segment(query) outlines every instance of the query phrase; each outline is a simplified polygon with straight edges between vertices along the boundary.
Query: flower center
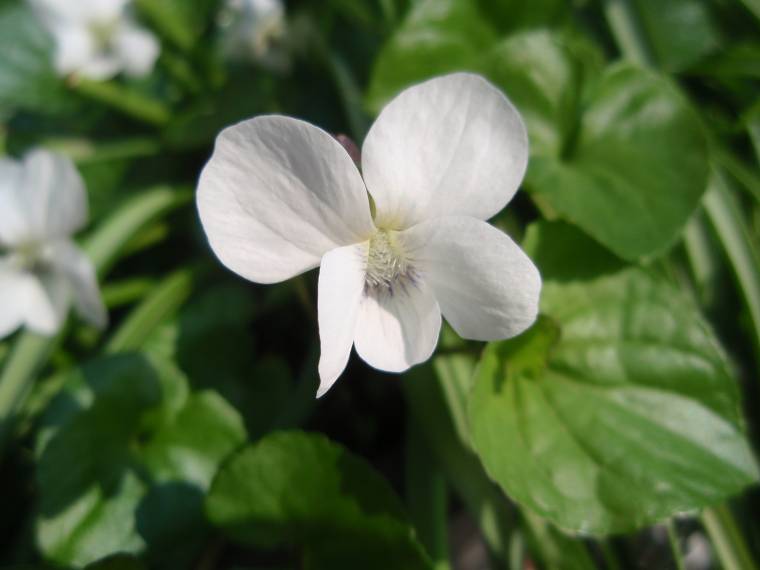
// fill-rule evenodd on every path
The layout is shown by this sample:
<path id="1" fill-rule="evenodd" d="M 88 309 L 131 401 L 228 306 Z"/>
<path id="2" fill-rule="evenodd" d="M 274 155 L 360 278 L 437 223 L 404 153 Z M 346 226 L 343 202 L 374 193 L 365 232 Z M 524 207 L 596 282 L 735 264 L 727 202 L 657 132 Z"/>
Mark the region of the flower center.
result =
<path id="1" fill-rule="evenodd" d="M 393 294 L 393 287 L 398 283 L 406 281 L 413 281 L 417 278 L 414 269 L 410 264 L 408 257 L 397 237 L 395 231 L 389 230 L 378 230 L 369 241 L 365 286 L 365 290 L 387 291 Z"/>
<path id="2" fill-rule="evenodd" d="M 45 247 L 37 243 L 31 242 L 17 246 L 8 252 L 8 258 L 11 264 L 20 270 L 35 273 L 41 273 L 47 270 L 50 265 L 50 254 Z"/>
<path id="3" fill-rule="evenodd" d="M 114 18 L 115 19 L 110 19 L 91 22 L 89 26 L 90 33 L 92 34 L 96 47 L 100 51 L 110 51 L 112 47 L 112 39 L 115 33 L 119 23 L 118 19 Z"/>

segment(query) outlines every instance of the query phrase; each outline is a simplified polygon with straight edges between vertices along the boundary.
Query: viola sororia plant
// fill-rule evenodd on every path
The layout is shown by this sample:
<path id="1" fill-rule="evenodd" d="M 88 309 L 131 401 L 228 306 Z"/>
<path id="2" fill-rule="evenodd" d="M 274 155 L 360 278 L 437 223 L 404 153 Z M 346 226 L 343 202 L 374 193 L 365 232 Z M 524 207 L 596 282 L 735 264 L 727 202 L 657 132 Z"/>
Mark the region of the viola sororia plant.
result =
<path id="1" fill-rule="evenodd" d="M 760 54 L 760 12 L 751 0 L 581 2 L 507 0 L 0 0 L 0 568 L 111 570 L 346 569 L 460 570 L 654 568 L 749 570 L 760 568 L 757 438 L 760 356 L 760 112 L 755 61 Z"/>

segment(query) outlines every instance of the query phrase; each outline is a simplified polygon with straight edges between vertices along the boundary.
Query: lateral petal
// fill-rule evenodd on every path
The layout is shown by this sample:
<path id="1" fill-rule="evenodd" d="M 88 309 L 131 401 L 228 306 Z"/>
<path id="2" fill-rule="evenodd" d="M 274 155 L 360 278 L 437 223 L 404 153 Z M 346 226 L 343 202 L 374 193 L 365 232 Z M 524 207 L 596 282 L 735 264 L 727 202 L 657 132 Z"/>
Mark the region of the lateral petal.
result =
<path id="1" fill-rule="evenodd" d="M 55 269 L 68 280 L 71 287 L 74 306 L 79 316 L 97 328 L 105 328 L 108 322 L 108 314 L 101 297 L 95 269 L 90 259 L 70 240 L 62 240 L 52 245 L 51 257 Z"/>
<path id="2" fill-rule="evenodd" d="M 197 193 L 197 204 L 203 226 L 213 251 L 226 266 L 247 279 L 260 283 L 272 283 L 282 281 L 317 266 L 325 253 L 335 248 L 366 241 L 374 229 L 370 213 L 368 196 L 358 170 L 342 146 L 326 132 L 306 122 L 282 116 L 261 116 L 225 129 L 218 137 L 213 155 L 202 172 Z"/>
<path id="3" fill-rule="evenodd" d="M 43 242 L 51 239 L 67 237 L 85 225 L 88 210 L 84 182 L 71 161 L 65 156 L 42 149 L 35 149 L 26 154 L 21 163 L 5 159 L 0 162 L 0 230 L 0 242 L 8 246 L 12 246 Z"/>
<path id="4" fill-rule="evenodd" d="M 25 292 L 24 287 L 26 283 L 23 276 L 7 258 L 0 258 L 0 339 L 12 333 L 24 323 L 24 317 L 22 301 L 25 297 Z"/>
<path id="5" fill-rule="evenodd" d="M 526 329 L 536 320 L 541 287 L 541 277 L 535 265 L 509 236 L 483 221 L 467 217 L 446 217 L 421 223 L 400 234 L 404 245 L 416 268 L 434 291 L 444 316 L 458 334 L 464 338 L 487 341 L 514 337 Z"/>
<path id="6" fill-rule="evenodd" d="M 71 301 L 71 287 L 67 279 L 62 275 L 56 272 L 47 272 L 40 275 L 25 273 L 24 296 L 22 300 L 25 324 L 32 331 L 45 336 L 52 336 L 59 331 L 68 313 Z"/>

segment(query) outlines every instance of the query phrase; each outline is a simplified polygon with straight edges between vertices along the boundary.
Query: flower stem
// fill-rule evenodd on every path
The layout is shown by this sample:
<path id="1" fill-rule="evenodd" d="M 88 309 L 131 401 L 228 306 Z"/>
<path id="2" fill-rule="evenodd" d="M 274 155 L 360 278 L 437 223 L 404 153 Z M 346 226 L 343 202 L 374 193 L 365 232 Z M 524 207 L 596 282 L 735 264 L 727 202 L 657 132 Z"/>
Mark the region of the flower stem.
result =
<path id="1" fill-rule="evenodd" d="M 182 268 L 172 274 L 156 286 L 152 294 L 145 298 L 143 302 L 134 309 L 111 338 L 105 348 L 106 353 L 115 353 L 139 349 L 145 340 L 158 325 L 177 312 L 190 296 L 199 277 L 199 270 L 195 268 Z"/>
<path id="2" fill-rule="evenodd" d="M 685 565 L 676 528 L 675 522 L 672 518 L 667 521 L 666 526 L 667 529 L 669 542 L 674 562 L 677 570 L 685 570 Z"/>
<path id="3" fill-rule="evenodd" d="M 718 557 L 724 570 L 758 570 L 753 560 L 729 508 L 724 504 L 704 511 L 701 518 L 715 548 Z"/>
<path id="4" fill-rule="evenodd" d="M 420 539 L 434 563 L 433 570 L 450 570 L 448 547 L 447 522 L 448 491 L 445 479 L 433 455 L 425 437 L 413 418 L 409 416 L 407 424 L 406 451 L 406 473 L 407 505 Z"/>
<path id="5" fill-rule="evenodd" d="M 97 82 L 81 78 L 77 78 L 70 86 L 75 91 L 83 96 L 107 105 L 120 112 L 131 117 L 156 126 L 163 126 L 169 121 L 170 111 L 162 102 L 145 96 L 112 81 L 104 82 Z"/>

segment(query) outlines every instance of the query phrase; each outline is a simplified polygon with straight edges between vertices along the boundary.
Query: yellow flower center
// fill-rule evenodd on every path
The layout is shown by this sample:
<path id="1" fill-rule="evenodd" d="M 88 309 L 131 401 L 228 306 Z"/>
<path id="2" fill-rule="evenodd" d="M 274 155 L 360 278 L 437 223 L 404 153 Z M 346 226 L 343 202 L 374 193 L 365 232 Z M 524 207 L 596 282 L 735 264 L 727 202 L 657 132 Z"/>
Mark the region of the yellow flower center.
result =
<path id="1" fill-rule="evenodd" d="M 398 232 L 391 230 L 381 230 L 376 232 L 369 241 L 365 287 L 370 290 L 385 291 L 393 293 L 393 287 L 398 283 L 405 280 L 414 281 L 416 277 L 413 267 L 409 264 L 409 258 L 398 238 Z"/>

